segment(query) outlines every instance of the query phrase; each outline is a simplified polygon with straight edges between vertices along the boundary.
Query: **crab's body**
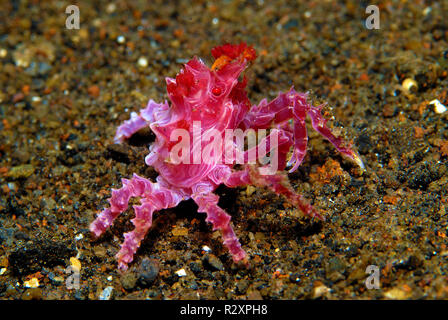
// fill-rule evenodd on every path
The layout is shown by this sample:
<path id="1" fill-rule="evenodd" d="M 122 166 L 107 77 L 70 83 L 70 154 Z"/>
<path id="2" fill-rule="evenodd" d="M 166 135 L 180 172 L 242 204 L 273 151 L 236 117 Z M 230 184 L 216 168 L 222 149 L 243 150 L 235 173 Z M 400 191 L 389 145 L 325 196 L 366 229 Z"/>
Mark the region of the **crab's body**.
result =
<path id="1" fill-rule="evenodd" d="M 151 100 L 139 114 L 135 113 L 118 128 L 114 141 L 120 143 L 148 125 L 157 137 L 150 147 L 150 152 L 145 159 L 146 164 L 154 167 L 159 174 L 156 184 L 135 174 L 130 180 L 123 179 L 123 188 L 111 191 L 110 208 L 104 209 L 89 228 L 95 236 L 100 236 L 113 222 L 120 213 L 126 210 L 131 197 L 139 197 L 141 205 L 135 207 L 134 230 L 125 234 L 125 240 L 117 256 L 120 269 L 126 270 L 152 223 L 152 216 L 155 211 L 176 206 L 180 201 L 192 198 L 198 205 L 198 211 L 207 213 L 207 221 L 212 223 L 214 228 L 221 231 L 224 242 L 235 262 L 246 261 L 247 257 L 230 224 L 230 216 L 217 205 L 219 197 L 212 192 L 221 184 L 233 187 L 251 184 L 268 186 L 277 193 L 285 196 L 307 216 L 322 218 L 303 197 L 294 192 L 283 172 L 287 165 L 286 161 L 289 150 L 293 146 L 293 154 L 289 162 L 293 172 L 300 165 L 306 153 L 307 137 L 305 118 L 309 115 L 314 129 L 323 135 L 341 152 L 362 165 L 360 158 L 348 147 L 343 147 L 343 140 L 334 136 L 328 128 L 319 107 L 313 107 L 307 101 L 307 95 L 291 89 L 270 102 L 263 100 L 259 105 L 251 106 L 245 91 L 246 80 L 238 81 L 239 77 L 249 62 L 255 59 L 255 51 L 243 43 L 239 45 L 225 45 L 212 49 L 216 61 L 210 70 L 201 60 L 195 58 L 188 62 L 175 79 L 167 78 L 167 90 L 171 105 L 166 102 L 159 104 Z M 195 141 L 195 135 L 213 132 L 215 142 L 218 136 L 223 140 L 227 129 L 271 129 L 269 136 L 261 142 L 268 146 L 266 153 L 273 150 L 271 139 L 275 134 L 278 159 L 278 171 L 271 174 L 260 174 L 260 168 L 246 163 L 240 171 L 232 169 L 236 161 L 222 161 L 225 153 L 230 148 L 238 152 L 236 144 L 222 144 L 222 154 L 208 161 L 197 161 L 196 156 L 207 144 L 202 140 L 193 144 L 183 163 L 173 162 L 172 155 L 178 141 L 171 138 L 180 129 L 187 133 L 188 141 Z M 247 150 L 243 157 L 247 158 Z"/>

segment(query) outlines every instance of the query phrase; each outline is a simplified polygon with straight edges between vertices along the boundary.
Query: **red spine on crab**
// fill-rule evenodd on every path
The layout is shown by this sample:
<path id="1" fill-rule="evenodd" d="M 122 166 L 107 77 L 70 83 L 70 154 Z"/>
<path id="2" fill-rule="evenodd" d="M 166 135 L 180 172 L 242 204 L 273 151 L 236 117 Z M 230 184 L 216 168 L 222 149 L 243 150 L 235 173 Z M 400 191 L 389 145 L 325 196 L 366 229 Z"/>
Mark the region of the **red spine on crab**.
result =
<path id="1" fill-rule="evenodd" d="M 232 187 L 249 185 L 266 186 L 276 193 L 285 197 L 295 207 L 301 210 L 305 215 L 324 220 L 323 216 L 314 209 L 305 198 L 295 192 L 283 170 L 288 164 L 292 166 L 291 171 L 296 170 L 306 155 L 308 138 L 305 121 L 308 115 L 311 119 L 312 127 L 332 143 L 339 152 L 347 156 L 363 167 L 361 159 L 341 138 L 333 135 L 320 111 L 320 107 L 313 106 L 308 102 L 307 94 L 297 92 L 292 88 L 269 102 L 265 98 L 257 105 L 251 105 L 246 92 L 247 79 L 238 80 L 245 69 L 256 57 L 255 49 L 243 43 L 237 45 L 225 44 L 212 49 L 212 55 L 216 60 L 210 69 L 200 59 L 194 58 L 186 64 L 176 77 L 166 79 L 169 102 L 159 103 L 150 100 L 147 106 L 138 113 L 131 113 L 131 118 L 118 127 L 115 137 L 117 143 L 122 142 L 144 127 L 149 126 L 156 136 L 145 159 L 146 164 L 152 166 L 159 174 L 155 183 L 143 177 L 135 175 L 129 180 L 123 178 L 121 189 L 111 191 L 110 207 L 102 211 L 90 226 L 91 232 L 97 237 L 104 233 L 112 224 L 119 214 L 127 210 L 130 199 L 134 197 L 140 198 L 140 205 L 132 207 L 136 215 L 132 221 L 134 229 L 124 235 L 124 241 L 117 256 L 119 268 L 124 271 L 132 261 L 137 250 L 152 224 L 153 212 L 176 206 L 180 201 L 192 198 L 198 205 L 199 211 L 207 214 L 206 221 L 212 223 L 214 230 L 220 230 L 224 243 L 235 262 L 247 261 L 247 257 L 231 225 L 231 218 L 218 204 L 219 197 L 213 193 L 220 183 Z M 271 132 L 254 147 L 261 157 L 277 152 L 278 170 L 267 174 L 262 172 L 265 167 L 244 162 L 240 171 L 234 168 L 235 161 L 225 162 L 223 157 L 212 158 L 211 162 L 201 161 L 195 162 L 197 152 L 207 147 L 206 141 L 194 139 L 213 130 L 213 141 L 223 139 L 228 129 L 267 129 Z M 176 163 L 171 157 L 180 137 L 193 142 L 190 149 L 183 150 L 188 161 Z M 217 152 L 223 155 L 230 150 L 232 154 L 240 152 L 238 145 L 231 140 L 229 144 L 223 144 Z M 243 152 L 243 160 L 247 160 L 252 149 Z M 287 162 L 291 147 L 293 151 L 291 159 Z"/>
<path id="2" fill-rule="evenodd" d="M 238 45 L 230 44 L 226 44 L 213 48 L 211 52 L 215 60 L 215 61 L 211 69 L 214 70 L 220 69 L 234 61 L 243 62 L 248 62 L 252 61 L 256 59 L 256 54 L 255 50 L 252 46 L 248 46 L 243 42 Z"/>
<path id="3" fill-rule="evenodd" d="M 252 61 L 256 59 L 256 54 L 255 50 L 252 46 L 248 46 L 243 42 L 238 45 L 230 44 L 225 44 L 220 46 L 214 47 L 211 51 L 213 58 L 217 59 L 223 56 L 227 56 L 232 60 L 239 58 L 243 58 L 248 61 Z"/>

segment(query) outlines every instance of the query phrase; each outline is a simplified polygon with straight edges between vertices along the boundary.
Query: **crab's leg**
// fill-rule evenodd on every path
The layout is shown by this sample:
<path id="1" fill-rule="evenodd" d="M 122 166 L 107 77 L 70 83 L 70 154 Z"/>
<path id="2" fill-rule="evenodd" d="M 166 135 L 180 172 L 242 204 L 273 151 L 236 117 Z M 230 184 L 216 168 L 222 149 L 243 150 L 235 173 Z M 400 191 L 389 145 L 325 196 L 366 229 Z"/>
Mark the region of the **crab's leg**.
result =
<path id="1" fill-rule="evenodd" d="M 151 193 L 154 185 L 148 180 L 135 174 L 134 174 L 131 180 L 126 179 L 122 179 L 122 188 L 112 190 L 112 196 L 109 200 L 110 208 L 104 209 L 90 225 L 90 231 L 98 238 L 107 228 L 111 226 L 113 222 L 119 214 L 125 211 L 128 207 L 128 203 L 131 197 L 139 197 L 146 193 Z"/>
<path id="2" fill-rule="evenodd" d="M 297 93 L 292 87 L 288 93 L 280 93 L 278 97 L 268 103 L 264 100 L 257 106 L 252 107 L 251 111 L 248 113 L 242 123 L 242 128 L 267 128 L 274 124 L 282 123 L 290 119 L 294 119 L 294 152 L 289 164 L 294 165 L 290 172 L 295 171 L 302 161 L 306 152 L 307 136 L 306 132 L 305 119 L 308 114 L 311 119 L 313 128 L 332 143 L 338 151 L 347 156 L 357 163 L 362 168 L 364 168 L 362 161 L 358 155 L 351 148 L 347 146 L 342 138 L 334 136 L 331 131 L 326 125 L 327 121 L 320 113 L 321 107 L 314 107 L 307 102 L 307 93 Z"/>
<path id="3" fill-rule="evenodd" d="M 354 161 L 363 169 L 365 168 L 363 163 L 361 159 L 357 153 L 351 149 L 341 137 L 337 137 L 333 135 L 331 131 L 326 124 L 327 120 L 322 116 L 320 111 L 322 106 L 316 107 L 310 106 L 308 113 L 310 116 L 313 128 L 329 141 L 339 152 L 347 156 Z"/>
<path id="4" fill-rule="evenodd" d="M 306 101 L 307 95 L 306 93 L 298 93 L 292 87 L 291 90 L 285 93 L 281 93 L 274 99 L 268 103 L 264 98 L 258 106 L 254 105 L 243 120 L 243 127 L 256 129 L 269 128 L 273 123 L 278 124 L 293 118 L 305 118 L 308 105 Z"/>
<path id="5" fill-rule="evenodd" d="M 244 170 L 233 171 L 227 179 L 223 183 L 227 186 L 231 188 L 242 186 L 250 185 L 252 183 L 248 168 L 246 166 Z"/>
<path id="6" fill-rule="evenodd" d="M 299 194 L 295 192 L 291 185 L 287 176 L 284 172 L 279 172 L 273 175 L 264 175 L 260 174 L 259 169 L 261 168 L 253 167 L 249 167 L 249 171 L 251 180 L 255 185 L 260 186 L 267 186 L 276 193 L 285 196 L 289 201 L 291 203 L 297 207 L 307 216 L 311 218 L 315 217 L 321 220 L 325 220 L 325 218 L 319 214 L 317 210 L 312 206 L 311 206 L 306 198 Z"/>
<path id="7" fill-rule="evenodd" d="M 268 104 L 266 100 L 261 101 L 258 106 L 254 106 L 243 121 L 243 126 L 256 129 L 267 128 L 276 123 L 277 127 L 281 128 L 284 133 L 292 133 L 293 138 L 288 147 L 294 143 L 293 155 L 287 165 L 294 165 L 290 172 L 295 171 L 302 162 L 305 156 L 306 152 L 308 138 L 305 121 L 307 113 L 306 113 L 309 106 L 306 102 L 306 94 L 297 93 L 293 88 L 288 93 L 280 93 L 278 97 L 269 102 Z M 289 147 L 278 154 L 286 158 Z M 287 121 L 294 118 L 294 126 L 291 131 L 291 126 Z M 283 170 L 285 166 L 281 167 L 279 165 L 279 170 Z"/>
<path id="8" fill-rule="evenodd" d="M 326 219 L 317 212 L 309 203 L 307 199 L 301 195 L 295 192 L 289 182 L 287 175 L 282 172 L 272 175 L 261 175 L 258 168 L 253 166 L 246 166 L 244 170 L 238 171 L 234 171 L 227 179 L 224 183 L 226 186 L 231 187 L 242 186 L 252 184 L 262 187 L 268 187 L 276 193 L 285 196 L 291 203 L 297 207 L 307 216 L 312 218 L 315 217 L 321 220 L 325 220 Z"/>
<path id="9" fill-rule="evenodd" d="M 183 196 L 179 193 L 160 186 L 158 183 L 154 183 L 151 194 L 145 193 L 140 206 L 133 206 L 135 213 L 135 218 L 131 220 L 135 228 L 131 231 L 124 234 L 125 239 L 120 250 L 116 256 L 119 269 L 123 271 L 127 270 L 129 262 L 132 262 L 134 255 L 152 224 L 152 214 L 156 211 L 177 206 L 178 203 L 183 200 Z"/>
<path id="10" fill-rule="evenodd" d="M 277 155 L 278 157 L 277 162 L 278 166 L 278 170 L 283 170 L 286 166 L 286 161 L 287 155 L 293 143 L 293 134 L 289 127 L 289 123 L 284 123 L 277 126 L 276 131 L 272 130 L 269 135 L 261 140 L 258 145 L 251 148 L 243 153 L 244 163 L 249 163 L 249 159 L 251 154 L 257 154 L 258 159 L 263 158 L 267 153 L 272 151 L 272 148 L 277 148 Z M 275 141 L 275 146 L 272 140 L 274 134 L 277 134 L 277 137 Z M 236 149 L 235 152 L 239 152 L 241 151 Z"/>
<path id="11" fill-rule="evenodd" d="M 288 165 L 294 165 L 289 172 L 294 172 L 300 165 L 305 157 L 306 153 L 308 138 L 305 120 L 306 116 L 305 112 L 299 112 L 300 115 L 294 117 L 294 147 L 293 154 L 291 158 L 288 163 Z"/>
<path id="12" fill-rule="evenodd" d="M 242 261 L 246 261 L 247 254 L 245 252 L 241 247 L 241 245 L 230 223 L 231 217 L 221 208 L 217 205 L 219 198 L 218 196 L 212 193 L 204 194 L 206 193 L 200 193 L 192 196 L 192 197 L 198 206 L 198 212 L 205 212 L 207 215 L 206 221 L 212 223 L 213 227 L 213 230 L 220 230 L 222 234 L 223 242 L 230 252 L 235 263 Z"/>
<path id="13" fill-rule="evenodd" d="M 168 112 L 169 108 L 168 104 L 165 102 L 162 104 L 157 103 L 150 99 L 147 106 L 140 111 L 140 113 L 132 112 L 130 119 L 125 121 L 118 127 L 114 138 L 114 142 L 117 143 L 122 142 L 126 139 L 130 137 L 138 131 L 143 128 L 149 126 L 149 124 L 159 120 L 159 118 L 163 118 L 166 116 L 164 114 Z"/>

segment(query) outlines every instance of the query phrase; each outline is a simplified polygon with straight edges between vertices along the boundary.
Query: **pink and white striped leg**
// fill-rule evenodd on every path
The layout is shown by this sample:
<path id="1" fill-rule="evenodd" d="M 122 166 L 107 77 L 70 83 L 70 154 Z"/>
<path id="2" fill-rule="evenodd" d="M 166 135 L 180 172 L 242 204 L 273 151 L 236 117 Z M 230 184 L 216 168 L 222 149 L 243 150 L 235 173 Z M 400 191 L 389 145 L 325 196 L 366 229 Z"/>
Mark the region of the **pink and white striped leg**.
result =
<path id="1" fill-rule="evenodd" d="M 134 231 L 129 232 L 124 235 L 125 239 L 117 256 L 119 267 L 122 270 L 127 270 L 127 264 L 133 260 L 134 255 L 152 224 L 152 216 L 153 212 L 163 209 L 176 206 L 183 198 L 180 193 L 162 187 L 157 183 L 153 183 L 147 179 L 134 174 L 131 180 L 126 179 L 122 179 L 123 187 L 112 191 L 112 196 L 109 201 L 111 206 L 100 213 L 90 226 L 90 230 L 97 238 L 109 227 L 110 227 L 117 216 L 128 208 L 128 204 L 131 197 L 141 197 L 141 206 L 133 206 L 135 213 L 135 217 L 132 221 L 135 227 Z"/>
<path id="2" fill-rule="evenodd" d="M 135 228 L 131 231 L 124 234 L 125 239 L 121 246 L 120 250 L 116 255 L 119 269 L 123 271 L 127 270 L 129 263 L 133 261 L 134 254 L 140 246 L 141 242 L 145 237 L 149 229 L 152 225 L 152 216 L 155 211 L 157 211 L 177 206 L 183 199 L 182 194 L 178 192 L 162 187 L 157 183 L 153 183 L 151 193 L 145 193 L 140 206 L 133 206 L 135 213 L 135 218 L 131 220 Z"/>
<path id="3" fill-rule="evenodd" d="M 315 217 L 321 220 L 325 220 L 314 207 L 310 205 L 307 199 L 294 191 L 286 174 L 283 171 L 273 175 L 263 175 L 258 172 L 258 167 L 250 166 L 246 166 L 244 170 L 232 172 L 228 179 L 223 183 L 229 187 L 234 187 L 252 184 L 261 187 L 267 187 L 276 193 L 285 196 L 289 201 L 291 203 L 297 207 L 307 216 L 312 218 Z"/>
<path id="4" fill-rule="evenodd" d="M 249 175 L 251 180 L 254 185 L 261 186 L 265 186 L 269 188 L 277 194 L 285 196 L 288 200 L 291 203 L 300 209 L 303 213 L 305 215 L 311 218 L 315 217 L 321 220 L 325 220 L 313 206 L 309 204 L 308 200 L 301 195 L 295 192 L 291 185 L 287 176 L 284 172 L 279 172 L 273 175 L 263 175 L 259 173 L 259 168 L 255 167 L 247 167 L 247 170 L 249 170 Z"/>
<path id="5" fill-rule="evenodd" d="M 227 214 L 224 210 L 217 205 L 219 198 L 217 195 L 211 193 L 209 194 L 197 194 L 192 197 L 199 207 L 197 212 L 204 212 L 208 215 L 206 221 L 212 223 L 213 227 L 213 230 L 220 230 L 222 234 L 223 242 L 228 249 L 235 263 L 242 261 L 247 263 L 247 254 L 241 247 L 241 245 L 231 225 L 230 224 L 231 216 Z"/>
<path id="6" fill-rule="evenodd" d="M 141 129 L 148 126 L 152 123 L 156 121 L 160 118 L 163 118 L 163 114 L 169 110 L 169 107 L 166 101 L 162 104 L 157 103 L 150 99 L 146 107 L 140 110 L 140 113 L 132 112 L 130 119 L 125 121 L 118 127 L 114 138 L 114 142 L 118 143 L 122 142 L 130 137 L 135 133 Z"/>
<path id="7" fill-rule="evenodd" d="M 327 120 L 321 115 L 321 111 L 322 106 L 316 107 L 311 106 L 309 110 L 307 111 L 310 116 L 312 123 L 312 127 L 331 143 L 339 152 L 347 156 L 355 162 L 357 163 L 360 168 L 365 169 L 365 167 L 359 155 L 340 137 L 334 136 L 330 129 L 326 124 Z"/>
<path id="8" fill-rule="evenodd" d="M 113 222 L 119 214 L 125 211 L 128 207 L 128 203 L 131 197 L 139 197 L 145 193 L 150 193 L 152 190 L 152 183 L 148 180 L 135 174 L 134 174 L 131 180 L 126 179 L 122 179 L 122 188 L 118 189 L 112 189 L 112 196 L 109 200 L 110 208 L 104 209 L 90 225 L 90 231 L 98 238 L 107 228 L 111 226 Z"/>

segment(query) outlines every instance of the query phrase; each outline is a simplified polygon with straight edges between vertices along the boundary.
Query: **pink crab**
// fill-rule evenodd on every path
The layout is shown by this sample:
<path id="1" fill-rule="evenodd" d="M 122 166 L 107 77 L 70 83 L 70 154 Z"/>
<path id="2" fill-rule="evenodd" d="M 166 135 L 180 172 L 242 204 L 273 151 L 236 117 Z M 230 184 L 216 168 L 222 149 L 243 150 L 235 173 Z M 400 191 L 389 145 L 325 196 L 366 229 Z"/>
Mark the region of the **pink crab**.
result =
<path id="1" fill-rule="evenodd" d="M 139 114 L 132 112 L 130 120 L 125 121 L 116 131 L 115 143 L 122 142 L 144 127 L 149 126 L 156 136 L 156 140 L 149 148 L 150 152 L 145 159 L 146 165 L 154 167 L 159 174 L 155 183 L 135 174 L 130 180 L 122 179 L 122 188 L 112 191 L 109 208 L 104 209 L 90 226 L 91 231 L 97 238 L 111 225 L 118 215 L 126 210 L 131 197 L 140 197 L 140 205 L 134 206 L 135 218 L 131 220 L 136 229 L 124 234 L 124 241 L 117 255 L 119 269 L 126 270 L 133 257 L 151 226 L 153 213 L 159 210 L 177 206 L 182 201 L 191 198 L 198 204 L 198 211 L 207 213 L 206 221 L 212 223 L 213 229 L 221 231 L 223 241 L 235 262 L 247 263 L 248 259 L 230 223 L 231 217 L 217 205 L 219 198 L 213 191 L 221 184 L 231 187 L 250 185 L 265 186 L 284 196 L 307 216 L 324 219 L 308 202 L 305 198 L 294 191 L 284 171 L 287 165 L 292 166 L 290 172 L 295 171 L 304 159 L 308 140 L 305 121 L 308 114 L 311 119 L 312 127 L 332 143 L 339 152 L 347 156 L 363 168 L 361 158 L 339 137 L 335 137 L 326 125 L 326 119 L 320 114 L 321 106 L 315 107 L 307 103 L 307 93 L 297 93 L 293 88 L 269 102 L 265 99 L 252 107 L 245 91 L 246 78 L 239 80 L 240 75 L 256 56 L 253 48 L 243 43 L 237 45 L 227 44 L 213 48 L 212 54 L 216 60 L 210 69 L 198 58 L 191 59 L 175 78 L 166 78 L 168 96 L 171 103 L 164 102 L 160 104 L 150 100 L 146 108 L 142 109 Z M 218 156 L 211 161 L 177 163 L 171 162 L 172 152 L 178 141 L 172 137 L 176 129 L 181 129 L 192 138 L 195 130 L 193 124 L 199 122 L 201 134 L 213 128 L 214 138 L 224 138 L 225 130 L 270 129 L 270 134 L 258 144 L 267 144 L 264 148 L 258 148 L 261 156 L 276 150 L 278 170 L 270 174 L 261 174 L 262 165 L 244 163 L 241 170 L 234 170 L 235 159 L 225 162 Z M 202 141 L 190 150 L 190 154 L 183 154 L 184 159 L 191 160 L 198 149 L 206 145 Z M 237 143 L 223 144 L 221 155 L 230 149 L 237 149 Z M 293 152 L 288 164 L 287 157 L 292 146 Z M 234 150 L 243 153 L 246 160 L 249 151 Z"/>

